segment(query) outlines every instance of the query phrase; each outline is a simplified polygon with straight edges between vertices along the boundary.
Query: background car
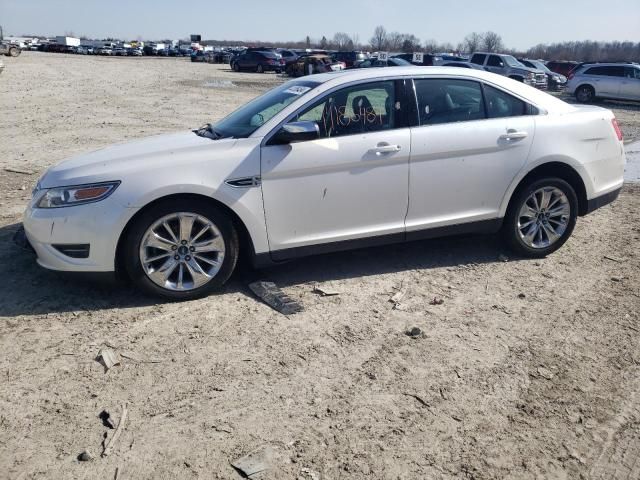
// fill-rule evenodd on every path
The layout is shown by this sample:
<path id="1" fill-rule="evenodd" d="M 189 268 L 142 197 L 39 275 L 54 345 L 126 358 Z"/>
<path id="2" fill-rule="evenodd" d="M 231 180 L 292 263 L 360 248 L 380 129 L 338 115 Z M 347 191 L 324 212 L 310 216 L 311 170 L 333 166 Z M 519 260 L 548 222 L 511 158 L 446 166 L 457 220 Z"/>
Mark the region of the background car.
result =
<path id="1" fill-rule="evenodd" d="M 190 61 L 193 62 L 206 62 L 206 59 L 205 52 L 201 50 L 195 50 L 191 53 L 190 57 Z"/>
<path id="2" fill-rule="evenodd" d="M 576 68 L 570 75 L 567 85 L 567 92 L 573 94 L 579 102 L 588 103 L 600 98 L 640 101 L 640 65 L 628 63 L 594 63 L 592 64 L 584 64 Z"/>
<path id="3" fill-rule="evenodd" d="M 528 67 L 544 71 L 547 76 L 548 88 L 551 90 L 559 90 L 565 88 L 567 81 L 567 77 L 561 74 L 551 71 L 542 61 L 530 59 L 518 58 L 517 60 L 524 65 Z"/>
<path id="4" fill-rule="evenodd" d="M 285 62 L 286 67 L 287 66 L 297 61 L 300 56 L 299 54 L 292 50 L 291 50 L 282 49 L 277 52 L 281 55 Z"/>
<path id="5" fill-rule="evenodd" d="M 364 52 L 360 51 L 339 51 L 331 54 L 331 56 L 335 61 L 344 63 L 346 68 L 352 67 L 355 64 L 366 60 L 368 57 Z"/>
<path id="6" fill-rule="evenodd" d="M 110 56 L 113 54 L 113 50 L 109 47 L 105 46 L 98 48 L 98 55 L 101 55 Z"/>
<path id="7" fill-rule="evenodd" d="M 547 68 L 553 72 L 563 75 L 567 78 L 571 72 L 579 63 L 575 61 L 547 61 L 545 64 Z"/>
<path id="8" fill-rule="evenodd" d="M 411 63 L 401 58 L 396 57 L 392 57 L 385 61 L 379 60 L 376 58 L 365 59 L 364 61 L 357 62 L 356 64 L 350 67 L 347 67 L 348 69 L 353 68 L 361 68 L 384 67 L 413 66 Z"/>
<path id="9" fill-rule="evenodd" d="M 248 51 L 232 59 L 231 64 L 232 69 L 237 72 L 244 70 L 254 71 L 260 73 L 271 71 L 279 73 L 285 70 L 286 66 L 285 62 L 282 57 L 271 51 Z"/>
<path id="10" fill-rule="evenodd" d="M 508 77 L 540 89 L 546 89 L 548 85 L 545 72 L 536 68 L 530 68 L 518 62 L 516 58 L 511 55 L 494 53 L 476 52 L 471 57 L 470 62 L 483 67 L 487 71 Z"/>
<path id="11" fill-rule="evenodd" d="M 324 54 L 315 54 L 311 55 L 306 55 L 299 57 L 297 61 L 291 64 L 287 67 L 286 72 L 289 76 L 296 77 L 321 73 L 326 73 L 334 71 L 339 71 L 345 68 L 344 63 L 335 61 L 331 56 Z"/>

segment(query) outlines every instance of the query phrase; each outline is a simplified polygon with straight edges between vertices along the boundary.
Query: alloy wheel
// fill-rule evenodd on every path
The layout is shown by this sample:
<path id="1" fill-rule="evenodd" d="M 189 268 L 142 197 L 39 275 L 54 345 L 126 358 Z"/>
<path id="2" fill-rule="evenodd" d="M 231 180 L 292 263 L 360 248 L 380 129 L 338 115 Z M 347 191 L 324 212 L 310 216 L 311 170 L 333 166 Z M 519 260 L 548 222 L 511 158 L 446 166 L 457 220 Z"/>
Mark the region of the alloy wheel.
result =
<path id="1" fill-rule="evenodd" d="M 225 242 L 219 229 L 212 221 L 199 214 L 187 212 L 178 212 L 164 216 L 153 223 L 143 235 L 139 250 L 139 256 L 144 272 L 151 281 L 162 288 L 173 291 L 187 291 L 199 288 L 210 282 L 218 273 L 222 267 L 225 254 Z"/>
<path id="2" fill-rule="evenodd" d="M 543 187 L 536 190 L 525 200 L 520 209 L 517 221 L 517 231 L 522 241 L 528 246 L 535 249 L 542 249 L 551 246 L 563 237 L 571 219 L 571 208 L 569 200 L 563 191 L 555 187 Z"/>

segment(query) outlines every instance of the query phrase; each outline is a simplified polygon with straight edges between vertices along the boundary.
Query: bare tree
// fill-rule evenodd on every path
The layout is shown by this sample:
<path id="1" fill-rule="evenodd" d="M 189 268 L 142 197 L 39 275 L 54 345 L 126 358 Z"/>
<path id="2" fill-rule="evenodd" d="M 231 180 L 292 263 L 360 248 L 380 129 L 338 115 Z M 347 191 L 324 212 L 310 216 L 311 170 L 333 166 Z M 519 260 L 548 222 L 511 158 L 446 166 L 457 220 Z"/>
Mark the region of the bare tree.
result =
<path id="1" fill-rule="evenodd" d="M 482 34 L 476 32 L 472 32 L 466 36 L 463 42 L 464 46 L 464 50 L 468 53 L 472 53 L 478 51 L 481 47 L 484 41 Z"/>
<path id="2" fill-rule="evenodd" d="M 386 29 L 382 25 L 378 25 L 374 30 L 374 34 L 370 40 L 371 45 L 373 50 L 378 51 L 384 51 L 387 46 L 388 41 Z"/>
<path id="3" fill-rule="evenodd" d="M 439 46 L 436 40 L 432 39 L 429 39 L 425 41 L 424 46 L 424 51 L 429 53 L 433 53 L 438 51 L 439 50 Z"/>
<path id="4" fill-rule="evenodd" d="M 390 32 L 387 37 L 387 46 L 388 50 L 392 51 L 398 51 L 401 49 L 404 39 L 404 35 L 398 32 Z"/>
<path id="5" fill-rule="evenodd" d="M 320 43 L 320 48 L 323 49 L 323 50 L 328 48 L 328 41 L 326 37 L 324 36 L 322 36 Z"/>
<path id="6" fill-rule="evenodd" d="M 411 34 L 403 34 L 402 45 L 402 51 L 405 53 L 410 53 L 421 49 L 420 41 L 415 35 Z"/>
<path id="7" fill-rule="evenodd" d="M 338 49 L 336 50 L 342 51 L 348 48 L 349 44 L 353 44 L 353 42 L 349 35 L 343 32 L 337 32 L 334 36 L 333 40 L 334 46 Z"/>
<path id="8" fill-rule="evenodd" d="M 490 31 L 483 34 L 483 49 L 487 52 L 498 52 L 504 49 L 504 46 L 502 41 L 501 36 L 494 32 Z"/>

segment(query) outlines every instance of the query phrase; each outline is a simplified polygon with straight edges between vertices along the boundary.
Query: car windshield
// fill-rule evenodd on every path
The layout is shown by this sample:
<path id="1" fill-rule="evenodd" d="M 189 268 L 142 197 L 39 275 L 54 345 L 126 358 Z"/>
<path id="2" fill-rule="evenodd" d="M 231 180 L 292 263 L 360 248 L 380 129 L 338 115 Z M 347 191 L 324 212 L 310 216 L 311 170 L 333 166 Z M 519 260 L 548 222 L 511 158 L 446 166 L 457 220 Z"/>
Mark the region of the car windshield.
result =
<path id="1" fill-rule="evenodd" d="M 502 58 L 506 64 L 512 67 L 523 67 L 524 65 L 516 60 L 516 58 L 510 55 L 504 55 Z"/>
<path id="2" fill-rule="evenodd" d="M 215 139 L 224 138 L 246 138 L 266 122 L 272 118 L 294 101 L 318 86 L 320 83 L 311 81 L 295 80 L 286 83 L 269 91 L 253 100 L 232 113 L 217 123 L 208 127 Z"/>

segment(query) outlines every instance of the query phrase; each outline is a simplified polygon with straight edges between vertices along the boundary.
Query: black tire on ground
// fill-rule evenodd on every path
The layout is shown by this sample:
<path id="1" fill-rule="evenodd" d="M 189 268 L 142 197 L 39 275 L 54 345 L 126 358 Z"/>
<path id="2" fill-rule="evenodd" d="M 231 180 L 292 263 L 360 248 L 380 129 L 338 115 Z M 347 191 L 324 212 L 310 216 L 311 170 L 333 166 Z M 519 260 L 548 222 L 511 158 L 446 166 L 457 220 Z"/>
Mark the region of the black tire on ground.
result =
<path id="1" fill-rule="evenodd" d="M 190 300 L 206 296 L 221 288 L 233 273 L 238 259 L 239 245 L 238 235 L 231 219 L 217 207 L 204 200 L 178 198 L 159 202 L 142 213 L 128 231 L 124 240 L 124 247 L 121 253 L 120 264 L 124 266 L 129 277 L 136 286 L 145 292 L 153 295 L 176 301 Z M 179 291 L 163 288 L 149 279 L 143 268 L 139 253 L 142 240 L 148 228 L 160 218 L 178 212 L 188 212 L 203 216 L 216 226 L 223 237 L 225 248 L 225 254 L 222 266 L 218 272 L 209 282 L 198 288 L 185 291 Z"/>
<path id="2" fill-rule="evenodd" d="M 501 234 L 508 247 L 516 253 L 526 257 L 541 258 L 559 249 L 570 237 L 576 224 L 578 209 L 578 201 L 577 196 L 572 186 L 563 179 L 552 177 L 547 177 L 536 179 L 525 185 L 519 187 L 512 197 L 504 219 Z M 544 187 L 548 187 L 558 189 L 566 196 L 570 210 L 564 232 L 555 242 L 545 247 L 535 248 L 527 244 L 521 237 L 519 228 L 520 210 L 533 193 Z"/>
<path id="3" fill-rule="evenodd" d="M 240 70 L 240 68 L 237 62 L 235 62 L 232 64 L 232 68 L 235 72 L 239 72 Z"/>
<path id="4" fill-rule="evenodd" d="M 15 47 L 11 47 L 9 50 L 8 55 L 12 57 L 16 57 L 20 55 L 21 51 L 21 50 Z"/>
<path id="5" fill-rule="evenodd" d="M 577 100 L 581 103 L 592 103 L 595 98 L 595 93 L 594 88 L 589 85 L 580 85 L 575 91 L 575 96 Z"/>
<path id="6" fill-rule="evenodd" d="M 262 65 L 263 64 L 258 64 L 256 68 L 256 72 L 259 73 L 264 73 L 264 69 Z"/>

